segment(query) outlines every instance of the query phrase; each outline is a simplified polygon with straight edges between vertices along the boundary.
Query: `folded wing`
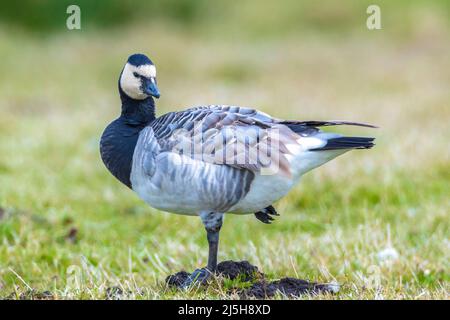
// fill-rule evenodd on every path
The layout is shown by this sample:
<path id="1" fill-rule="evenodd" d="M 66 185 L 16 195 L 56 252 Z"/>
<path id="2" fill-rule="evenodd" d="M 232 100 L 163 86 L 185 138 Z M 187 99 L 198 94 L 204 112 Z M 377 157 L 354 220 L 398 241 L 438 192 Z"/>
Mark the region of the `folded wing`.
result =
<path id="1" fill-rule="evenodd" d="M 264 170 L 279 170 L 286 175 L 290 175 L 289 164 L 286 155 L 290 153 L 287 144 L 296 144 L 298 136 L 284 124 L 266 114 L 250 108 L 226 106 L 209 106 L 205 107 L 199 107 L 180 112 L 169 113 L 159 118 L 151 125 L 163 150 L 170 151 L 189 156 L 194 159 L 217 164 L 222 164 L 255 172 L 260 172 Z"/>

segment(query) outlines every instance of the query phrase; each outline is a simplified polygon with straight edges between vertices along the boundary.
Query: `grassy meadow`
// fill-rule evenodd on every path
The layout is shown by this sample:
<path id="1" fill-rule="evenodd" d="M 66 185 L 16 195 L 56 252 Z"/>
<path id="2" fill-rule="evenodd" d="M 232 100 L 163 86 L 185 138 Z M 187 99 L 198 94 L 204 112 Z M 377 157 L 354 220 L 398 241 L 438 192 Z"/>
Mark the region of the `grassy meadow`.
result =
<path id="1" fill-rule="evenodd" d="M 353 151 L 305 175 L 301 183 L 286 197 L 274 205 L 281 215 L 272 225 L 261 224 L 253 215 L 240 216 L 226 215 L 221 234 L 219 260 L 247 260 L 256 265 L 272 280 L 289 276 L 321 282 L 338 282 L 342 289 L 335 295 L 304 295 L 301 299 L 448 299 L 450 286 L 449 192 L 450 188 L 449 138 L 450 104 L 450 24 L 441 11 L 425 6 L 404 11 L 413 23 L 393 19 L 387 10 L 382 30 L 368 31 L 365 27 L 365 9 L 358 11 L 361 16 L 342 29 L 322 25 L 320 11 L 307 17 L 318 20 L 318 28 L 284 25 L 265 36 L 264 27 L 247 30 L 246 26 L 260 23 L 258 17 L 234 15 L 243 28 L 234 25 L 228 30 L 223 19 L 210 29 L 183 26 L 166 19 L 153 23 L 142 19 L 114 28 L 91 27 L 77 31 L 62 30 L 42 35 L 5 23 L 0 23 L 0 260 L 0 298 L 105 299 L 116 290 L 115 298 L 148 299 L 232 299 L 238 296 L 226 294 L 229 288 L 246 284 L 214 281 L 207 289 L 173 290 L 164 285 L 165 276 L 181 270 L 192 271 L 207 264 L 207 238 L 199 218 L 169 214 L 150 208 L 111 176 L 100 160 L 98 145 L 103 128 L 120 113 L 117 79 L 127 56 L 138 51 L 148 54 L 157 66 L 161 99 L 157 100 L 157 114 L 205 104 L 226 104 L 256 107 L 277 117 L 302 120 L 344 119 L 375 124 L 380 128 L 330 128 L 340 132 L 377 137 L 374 149 Z M 278 17 L 276 11 L 268 23 L 289 22 Z M 338 12 L 324 10 L 322 14 L 341 19 Z M 354 6 L 340 14 L 353 13 Z"/>

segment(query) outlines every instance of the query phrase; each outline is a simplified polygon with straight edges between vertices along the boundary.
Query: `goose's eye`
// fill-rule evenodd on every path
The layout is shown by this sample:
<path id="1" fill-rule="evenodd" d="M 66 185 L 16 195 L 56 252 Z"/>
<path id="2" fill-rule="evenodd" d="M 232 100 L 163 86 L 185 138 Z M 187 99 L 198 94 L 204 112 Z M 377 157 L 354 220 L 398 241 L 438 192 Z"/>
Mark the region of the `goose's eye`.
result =
<path id="1" fill-rule="evenodd" d="M 141 76 L 136 72 L 133 72 L 133 75 L 138 78 Z"/>

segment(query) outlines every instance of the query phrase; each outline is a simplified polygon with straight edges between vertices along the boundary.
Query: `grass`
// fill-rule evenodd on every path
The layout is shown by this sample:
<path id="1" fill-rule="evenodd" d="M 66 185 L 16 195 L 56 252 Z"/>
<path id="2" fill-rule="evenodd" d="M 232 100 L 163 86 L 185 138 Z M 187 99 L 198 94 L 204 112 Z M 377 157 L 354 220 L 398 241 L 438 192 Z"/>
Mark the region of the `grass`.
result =
<path id="1" fill-rule="evenodd" d="M 99 158 L 98 140 L 103 129 L 120 111 L 116 87 L 121 65 L 130 53 L 137 51 L 147 52 L 158 65 L 158 76 L 162 97 L 158 102 L 158 114 L 198 104 L 220 103 L 255 106 L 278 117 L 297 119 L 344 119 L 373 123 L 380 126 L 379 130 L 349 129 L 345 132 L 377 136 L 377 145 L 373 150 L 351 152 L 308 174 L 290 194 L 275 205 L 281 216 L 271 225 L 263 225 L 252 216 L 227 216 L 221 235 L 219 260 L 249 260 L 273 279 L 291 276 L 322 282 L 336 281 L 343 286 L 337 295 L 302 296 L 307 299 L 449 299 L 449 189 L 450 174 L 448 140 L 450 67 L 448 33 L 436 19 L 418 22 L 417 31 L 406 40 L 390 38 L 387 31 L 376 33 L 364 32 L 343 37 L 310 34 L 265 40 L 239 38 L 224 41 L 165 27 L 149 29 L 140 24 L 105 35 L 101 32 L 60 34 L 44 39 L 30 37 L 23 33 L 1 34 L 0 51 L 4 52 L 0 94 L 0 296 L 10 298 L 105 299 L 113 286 L 121 288 L 122 298 L 151 299 L 185 298 L 230 299 L 237 297 L 226 293 L 227 289 L 239 283 L 212 284 L 207 290 L 175 291 L 164 286 L 164 277 L 182 269 L 190 271 L 206 264 L 207 245 L 200 219 L 163 213 L 147 206 L 106 171 Z"/>

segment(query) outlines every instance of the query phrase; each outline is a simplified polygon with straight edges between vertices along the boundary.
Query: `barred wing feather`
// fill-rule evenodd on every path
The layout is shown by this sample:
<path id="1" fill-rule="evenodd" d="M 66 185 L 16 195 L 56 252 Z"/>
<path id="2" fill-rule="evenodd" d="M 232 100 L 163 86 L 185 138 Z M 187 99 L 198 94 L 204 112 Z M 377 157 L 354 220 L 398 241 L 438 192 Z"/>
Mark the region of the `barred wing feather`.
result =
<path id="1" fill-rule="evenodd" d="M 161 116 L 151 124 L 162 150 L 170 151 L 190 156 L 195 159 L 216 164 L 222 164 L 255 172 L 278 170 L 283 174 L 290 176 L 289 163 L 286 156 L 289 152 L 286 144 L 296 144 L 297 135 L 287 127 L 268 115 L 254 109 L 248 108 L 228 106 L 207 106 L 188 109 L 181 112 L 174 112 Z"/>

